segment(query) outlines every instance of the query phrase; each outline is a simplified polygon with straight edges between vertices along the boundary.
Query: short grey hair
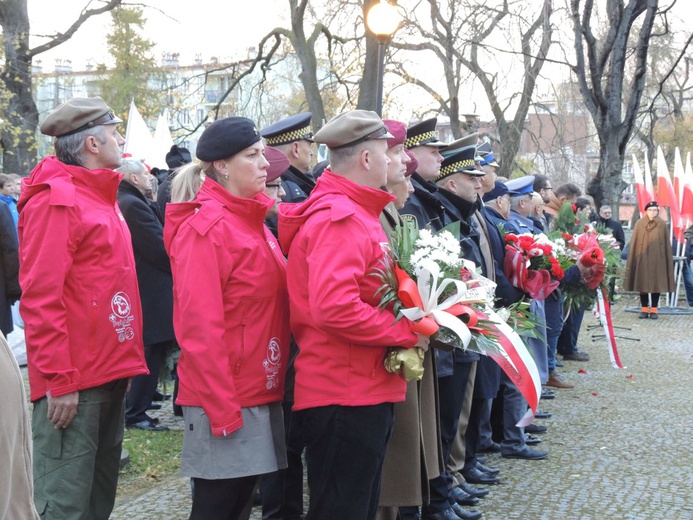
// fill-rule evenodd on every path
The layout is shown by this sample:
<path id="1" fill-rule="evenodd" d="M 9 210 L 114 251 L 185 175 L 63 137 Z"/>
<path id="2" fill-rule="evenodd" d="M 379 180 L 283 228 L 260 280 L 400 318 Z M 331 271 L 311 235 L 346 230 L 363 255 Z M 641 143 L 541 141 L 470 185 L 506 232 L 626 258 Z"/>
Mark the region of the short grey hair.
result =
<path id="1" fill-rule="evenodd" d="M 85 158 L 84 151 L 84 145 L 87 137 L 93 136 L 103 144 L 105 144 L 107 139 L 105 135 L 105 125 L 99 125 L 73 134 L 56 137 L 54 140 L 54 145 L 57 158 L 65 164 L 83 166 Z"/>
<path id="2" fill-rule="evenodd" d="M 115 170 L 124 175 L 126 180 L 129 175 L 136 175 L 147 171 L 146 165 L 140 160 L 131 158 L 127 158 L 122 161 L 122 165 Z"/>

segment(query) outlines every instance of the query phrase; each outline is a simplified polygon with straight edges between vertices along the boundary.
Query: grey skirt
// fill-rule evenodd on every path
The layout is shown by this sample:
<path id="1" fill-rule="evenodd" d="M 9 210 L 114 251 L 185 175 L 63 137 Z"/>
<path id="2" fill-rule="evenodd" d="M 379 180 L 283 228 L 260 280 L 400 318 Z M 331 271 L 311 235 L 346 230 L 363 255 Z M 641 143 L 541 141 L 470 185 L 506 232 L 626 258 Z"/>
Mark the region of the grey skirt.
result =
<path id="1" fill-rule="evenodd" d="M 272 403 L 267 405 L 242 408 L 243 427 L 225 437 L 217 437 L 212 435 L 208 418 L 201 407 L 183 406 L 185 428 L 183 442 L 181 472 L 183 476 L 213 480 L 259 475 L 276 471 L 287 467 L 283 415 L 281 403 Z"/>

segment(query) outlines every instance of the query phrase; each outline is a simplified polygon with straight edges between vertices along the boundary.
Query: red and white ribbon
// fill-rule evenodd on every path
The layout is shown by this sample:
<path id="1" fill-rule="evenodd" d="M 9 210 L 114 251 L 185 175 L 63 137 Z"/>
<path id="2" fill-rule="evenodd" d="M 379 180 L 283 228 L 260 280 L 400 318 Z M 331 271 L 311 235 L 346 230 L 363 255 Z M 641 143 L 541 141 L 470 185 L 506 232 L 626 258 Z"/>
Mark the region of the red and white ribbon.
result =
<path id="1" fill-rule="evenodd" d="M 606 297 L 606 290 L 603 286 L 597 289 L 597 307 L 600 323 L 604 329 L 605 336 L 609 350 L 609 352 L 611 363 L 614 368 L 624 368 L 620 361 L 616 344 L 609 301 Z"/>
<path id="2" fill-rule="evenodd" d="M 504 353 L 491 351 L 487 354 L 495 360 L 517 387 L 529 405 L 529 409 L 522 419 L 515 426 L 523 427 L 533 423 L 541 393 L 541 384 L 539 372 L 535 362 L 520 336 L 492 310 L 487 307 L 488 318 L 493 321 L 499 333 L 498 340 Z"/>

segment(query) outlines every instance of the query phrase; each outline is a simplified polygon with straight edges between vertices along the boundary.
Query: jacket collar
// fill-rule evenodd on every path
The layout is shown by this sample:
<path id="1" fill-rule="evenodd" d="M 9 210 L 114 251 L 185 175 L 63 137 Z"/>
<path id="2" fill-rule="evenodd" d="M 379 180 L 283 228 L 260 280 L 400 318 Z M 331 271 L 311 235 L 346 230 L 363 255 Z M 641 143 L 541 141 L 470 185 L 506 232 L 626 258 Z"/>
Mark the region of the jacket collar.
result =
<path id="1" fill-rule="evenodd" d="M 337 192 L 345 195 L 356 204 L 367 210 L 372 214 L 377 217 L 389 202 L 393 201 L 396 199 L 387 192 L 381 189 L 375 189 L 357 184 L 341 176 L 334 173 L 330 170 L 326 169 L 318 181 L 316 189 L 320 187 L 320 191 L 333 192 Z"/>
<path id="2" fill-rule="evenodd" d="M 232 194 L 218 183 L 210 179 L 206 179 L 203 183 L 197 195 L 197 202 L 201 202 L 204 200 L 214 200 L 233 213 L 245 219 L 263 221 L 267 211 L 275 202 L 263 193 L 261 193 L 252 198 L 248 198 L 238 197 Z"/>

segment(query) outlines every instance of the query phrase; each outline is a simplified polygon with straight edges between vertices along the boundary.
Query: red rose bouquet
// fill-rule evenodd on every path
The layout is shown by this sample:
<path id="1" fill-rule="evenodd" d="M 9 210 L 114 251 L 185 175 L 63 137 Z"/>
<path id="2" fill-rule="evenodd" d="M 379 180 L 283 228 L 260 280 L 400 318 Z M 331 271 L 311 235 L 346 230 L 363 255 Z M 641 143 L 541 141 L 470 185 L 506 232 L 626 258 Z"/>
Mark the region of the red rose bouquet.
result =
<path id="1" fill-rule="evenodd" d="M 504 272 L 513 285 L 525 291 L 534 299 L 542 301 L 557 288 L 559 284 L 558 280 L 562 279 L 564 274 L 560 264 L 554 254 L 554 245 L 543 235 L 533 235 L 528 233 L 517 235 L 509 232 L 504 238 L 506 245 L 506 252 L 504 266 Z"/>

